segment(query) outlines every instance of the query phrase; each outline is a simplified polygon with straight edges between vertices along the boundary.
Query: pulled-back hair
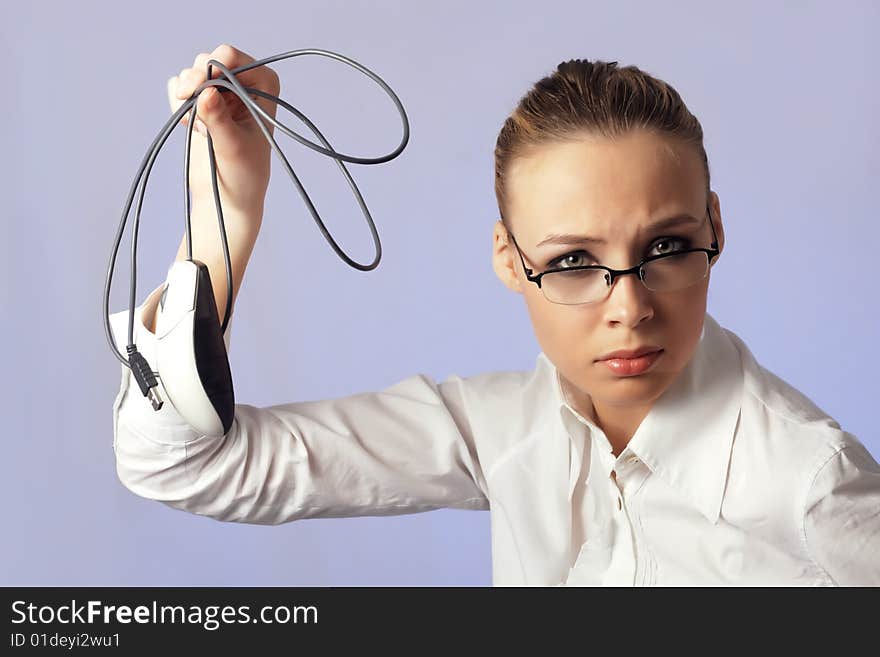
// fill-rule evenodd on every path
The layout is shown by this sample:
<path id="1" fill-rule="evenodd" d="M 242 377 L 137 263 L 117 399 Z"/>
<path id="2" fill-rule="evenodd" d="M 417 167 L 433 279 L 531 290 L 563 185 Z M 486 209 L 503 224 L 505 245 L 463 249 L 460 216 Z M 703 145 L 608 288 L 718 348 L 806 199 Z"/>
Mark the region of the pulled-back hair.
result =
<path id="1" fill-rule="evenodd" d="M 559 64 L 555 72 L 535 83 L 506 120 L 497 138 L 495 150 L 495 192 L 501 219 L 510 228 L 505 211 L 508 206 L 507 185 L 508 173 L 513 160 L 527 156 L 542 145 L 562 142 L 585 136 L 600 136 L 612 139 L 641 128 L 695 146 L 702 161 L 705 174 L 707 196 L 710 188 L 710 177 L 701 124 L 688 109 L 675 88 L 632 65 L 618 68 L 617 62 L 594 61 L 573 59 Z"/>

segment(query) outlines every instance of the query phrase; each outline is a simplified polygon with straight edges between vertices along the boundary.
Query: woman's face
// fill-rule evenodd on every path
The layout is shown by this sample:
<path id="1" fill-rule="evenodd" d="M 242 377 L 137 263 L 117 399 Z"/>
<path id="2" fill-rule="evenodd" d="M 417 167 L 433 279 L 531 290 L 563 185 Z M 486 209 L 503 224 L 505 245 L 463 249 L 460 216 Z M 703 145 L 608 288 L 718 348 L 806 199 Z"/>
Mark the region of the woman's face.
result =
<path id="1" fill-rule="evenodd" d="M 547 146 L 514 162 L 508 181 L 508 222 L 527 265 L 538 275 L 556 259 L 555 267 L 600 264 L 617 269 L 629 269 L 647 256 L 682 247 L 664 240 L 681 237 L 690 241 L 691 248 L 711 248 L 712 233 L 707 217 L 704 173 L 696 149 L 642 130 L 614 140 L 594 136 Z M 525 278 L 520 258 L 501 221 L 495 224 L 493 266 L 506 287 L 523 294 L 540 347 L 559 370 L 570 402 L 583 414 L 590 416 L 592 407 L 642 415 L 686 367 L 699 342 L 706 308 L 709 276 L 687 289 L 661 293 L 649 291 L 635 275 L 617 277 L 608 297 L 592 304 L 566 305 L 549 302 L 537 286 Z M 645 373 L 626 376 L 597 360 L 609 352 L 646 345 L 659 346 L 663 350 L 655 364 Z M 652 223 L 684 212 L 700 221 L 658 230 L 650 228 Z M 554 233 L 597 238 L 600 242 L 538 245 Z M 723 249 L 724 237 L 717 194 L 711 193 L 710 202 L 719 249 Z"/>

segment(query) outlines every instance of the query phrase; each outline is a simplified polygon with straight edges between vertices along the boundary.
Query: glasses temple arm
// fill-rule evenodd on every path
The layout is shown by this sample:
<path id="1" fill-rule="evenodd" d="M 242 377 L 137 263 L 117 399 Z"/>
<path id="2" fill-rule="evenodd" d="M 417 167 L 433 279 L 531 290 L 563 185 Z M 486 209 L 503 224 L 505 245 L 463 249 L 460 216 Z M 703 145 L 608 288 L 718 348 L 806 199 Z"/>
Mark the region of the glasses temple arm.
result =
<path id="1" fill-rule="evenodd" d="M 713 240 L 711 244 L 711 248 L 716 251 L 718 251 L 718 242 L 717 237 L 711 215 L 711 210 L 709 205 L 707 202 L 707 212 L 711 230 L 712 230 Z"/>

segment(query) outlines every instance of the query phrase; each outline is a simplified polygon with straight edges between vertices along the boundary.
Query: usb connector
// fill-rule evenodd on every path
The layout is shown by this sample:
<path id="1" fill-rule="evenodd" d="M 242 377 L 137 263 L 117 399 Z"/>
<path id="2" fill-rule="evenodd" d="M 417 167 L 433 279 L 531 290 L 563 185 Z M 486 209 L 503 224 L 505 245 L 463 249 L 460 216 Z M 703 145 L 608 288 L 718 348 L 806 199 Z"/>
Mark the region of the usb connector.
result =
<path id="1" fill-rule="evenodd" d="M 162 408 L 163 402 L 157 390 L 158 382 L 155 375 L 147 361 L 134 345 L 127 345 L 126 349 L 129 355 L 129 366 L 134 376 L 143 395 L 149 399 L 154 411 L 158 411 Z"/>
<path id="2" fill-rule="evenodd" d="M 156 387 L 148 388 L 147 396 L 151 403 L 154 410 L 157 411 L 162 408 L 163 403 Z"/>

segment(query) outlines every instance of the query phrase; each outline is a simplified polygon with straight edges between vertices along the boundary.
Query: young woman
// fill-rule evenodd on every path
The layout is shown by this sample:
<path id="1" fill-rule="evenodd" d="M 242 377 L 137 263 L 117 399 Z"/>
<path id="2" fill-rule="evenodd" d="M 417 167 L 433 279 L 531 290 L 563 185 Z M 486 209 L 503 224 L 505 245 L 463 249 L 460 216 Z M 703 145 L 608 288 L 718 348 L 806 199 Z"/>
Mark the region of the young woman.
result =
<path id="1" fill-rule="evenodd" d="M 860 442 L 797 390 L 758 364 L 744 342 L 705 312 L 710 273 L 725 248 L 720 199 L 711 189 L 701 127 L 671 86 L 631 66 L 571 59 L 534 85 L 505 123 L 497 140 L 495 189 L 501 218 L 494 227 L 494 270 L 507 287 L 523 296 L 542 350 L 532 371 L 494 372 L 439 382 L 418 374 L 381 391 L 260 408 L 239 403 L 230 433 L 218 438 L 200 435 L 184 423 L 169 402 L 157 413 L 130 383 L 127 367 L 114 408 L 114 446 L 120 480 L 136 494 L 218 520 L 272 524 L 303 518 L 403 514 L 447 507 L 490 510 L 495 585 L 880 585 L 880 467 Z M 218 160 L 236 294 L 259 229 L 268 177 L 269 146 L 239 101 L 210 89 L 200 95 L 199 116 L 211 134 Z M 208 263 L 221 318 L 227 297 L 204 138 L 193 155 L 194 258 Z M 174 109 L 203 82 L 208 58 L 234 68 L 255 60 L 225 44 L 168 82 Z M 153 364 L 153 322 L 160 285 L 136 311 L 136 344 Z M 278 95 L 278 76 L 263 66 L 243 74 L 244 83 Z M 118 343 L 124 340 L 127 311 L 111 316 Z"/>

